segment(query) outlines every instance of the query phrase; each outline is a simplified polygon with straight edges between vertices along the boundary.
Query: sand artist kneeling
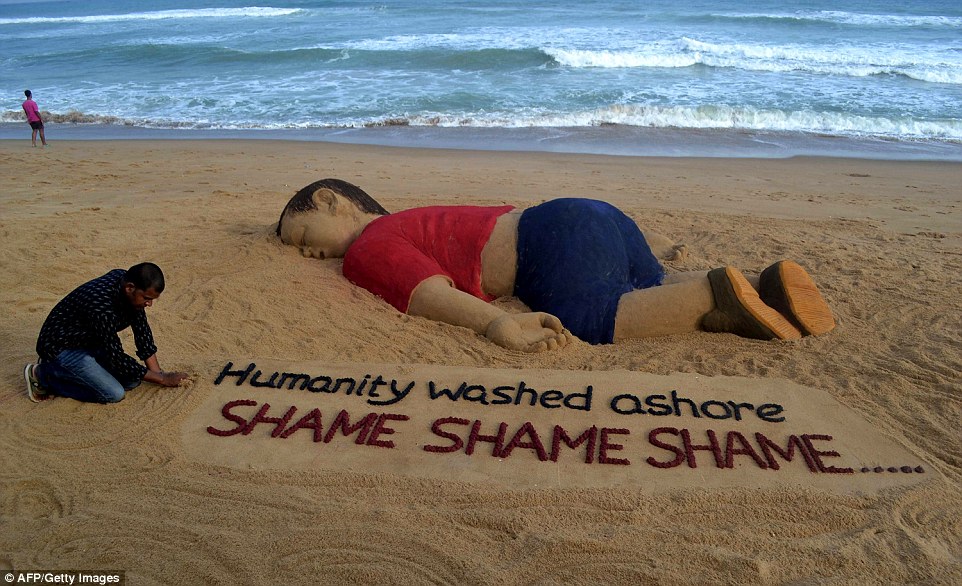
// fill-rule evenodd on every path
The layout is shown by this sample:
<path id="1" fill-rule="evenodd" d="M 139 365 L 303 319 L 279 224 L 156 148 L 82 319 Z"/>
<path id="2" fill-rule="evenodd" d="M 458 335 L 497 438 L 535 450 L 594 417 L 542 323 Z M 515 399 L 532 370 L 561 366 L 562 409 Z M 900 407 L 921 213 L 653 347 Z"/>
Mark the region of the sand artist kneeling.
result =
<path id="1" fill-rule="evenodd" d="M 168 387 L 178 386 L 189 379 L 187 373 L 162 371 L 158 361 L 157 350 L 145 311 L 158 299 L 165 288 L 165 278 L 160 267 L 153 263 L 145 262 L 133 265 L 127 270 L 115 269 L 74 289 L 51 310 L 40 331 L 36 347 L 40 362 L 27 364 L 23 370 L 29 400 L 39 402 L 59 395 L 86 402 L 111 403 L 121 401 L 128 392 L 145 381 Z M 138 356 L 143 363 L 125 353 L 121 340 L 117 333 L 128 328 L 132 330 Z"/>
<path id="2" fill-rule="evenodd" d="M 577 198 L 555 199 L 521 211 L 511 206 L 431 206 L 390 213 L 359 187 L 337 179 L 322 179 L 303 188 L 286 204 L 276 230 L 283 242 L 299 247 L 304 255 L 320 258 L 344 257 L 343 273 L 347 279 L 381 297 L 402 312 L 469 328 L 506 348 L 530 352 L 565 347 L 573 335 L 595 345 L 626 339 L 702 331 L 727 332 L 750 338 L 791 340 L 826 333 L 835 327 L 834 317 L 809 274 L 795 261 L 782 260 L 764 269 L 756 280 L 731 267 L 667 275 L 658 258 L 668 261 L 685 251 L 666 237 L 641 229 L 616 207 L 601 201 Z M 487 302 L 502 296 L 515 296 L 534 312 L 511 314 Z"/>

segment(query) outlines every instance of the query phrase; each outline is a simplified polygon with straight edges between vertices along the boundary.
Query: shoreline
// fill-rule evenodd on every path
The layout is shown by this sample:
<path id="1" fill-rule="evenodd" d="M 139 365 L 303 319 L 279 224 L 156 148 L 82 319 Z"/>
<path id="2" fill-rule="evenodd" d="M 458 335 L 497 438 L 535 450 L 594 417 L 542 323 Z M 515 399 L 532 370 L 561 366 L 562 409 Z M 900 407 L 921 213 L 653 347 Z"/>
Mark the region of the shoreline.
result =
<path id="1" fill-rule="evenodd" d="M 214 169 L 234 168 L 245 185 L 259 184 L 265 192 L 289 189 L 288 197 L 299 188 L 323 177 L 336 177 L 359 185 L 373 195 L 391 193 L 405 199 L 494 196 L 498 202 L 516 199 L 536 201 L 552 197 L 592 197 L 623 205 L 653 206 L 666 210 L 690 210 L 694 197 L 701 212 L 750 215 L 786 219 L 870 221 L 887 230 L 907 234 L 931 234 L 962 243 L 962 216 L 953 211 L 962 201 L 957 194 L 943 200 L 930 194 L 945 193 L 945 185 L 962 184 L 962 161 L 898 160 L 803 155 L 779 158 L 620 155 L 558 152 L 464 149 L 261 138 L 149 139 L 50 140 L 50 149 L 31 148 L 28 140 L 0 139 L 0 150 L 41 155 L 69 166 L 94 158 L 111 167 L 113 156 L 138 160 L 137 167 L 146 166 L 156 157 L 165 164 L 142 177 L 148 192 L 163 192 L 167 186 L 184 180 L 177 168 L 196 166 L 198 161 L 215 160 L 221 164 L 201 175 L 215 175 Z M 280 161 L 259 168 L 255 178 L 247 167 L 252 151 Z M 421 170 L 411 185 L 398 185 L 390 178 L 410 175 L 416 166 Z M 451 174 L 464 178 L 468 185 L 439 179 Z M 919 216 L 919 205 L 934 206 L 939 209 Z M 626 184 L 611 192 L 603 186 L 621 183 Z M 503 189 L 492 194 L 486 183 Z"/>
<path id="2" fill-rule="evenodd" d="M 765 132 L 723 129 L 648 128 L 611 125 L 574 128 L 506 128 L 393 126 L 353 128 L 257 129 L 200 129 L 152 128 L 124 125 L 47 123 L 48 141 L 63 140 L 277 140 L 440 149 L 587 154 L 623 156 L 738 158 L 787 158 L 801 156 L 829 157 L 897 161 L 939 161 L 962 162 L 962 143 L 949 141 L 887 139 L 820 135 L 785 132 Z M 30 131 L 25 123 L 0 122 L 0 140 L 29 139 Z"/>

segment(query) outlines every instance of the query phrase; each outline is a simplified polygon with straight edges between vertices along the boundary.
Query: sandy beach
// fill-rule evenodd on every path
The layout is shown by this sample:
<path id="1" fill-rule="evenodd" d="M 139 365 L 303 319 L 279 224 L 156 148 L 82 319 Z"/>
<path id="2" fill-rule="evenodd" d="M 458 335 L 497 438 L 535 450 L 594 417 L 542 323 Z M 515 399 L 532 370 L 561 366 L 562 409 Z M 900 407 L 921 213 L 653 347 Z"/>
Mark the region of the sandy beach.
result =
<path id="1" fill-rule="evenodd" d="M 0 303 L 0 454 L 0 567 L 4 570 L 123 570 L 130 584 L 532 584 L 962 584 L 962 245 L 962 163 L 821 158 L 764 159 L 662 158 L 401 148 L 266 140 L 58 141 L 50 135 L 50 149 L 31 148 L 29 139 L 0 141 Z M 211 384 L 169 390 L 145 383 L 116 406 L 87 405 L 61 398 L 35 405 L 26 399 L 22 376 L 45 316 L 61 297 L 85 281 L 147 259 L 162 266 L 168 289 L 148 313 L 163 366 L 209 382 L 226 361 L 239 358 L 296 363 L 416 365 L 526 372 L 530 370 L 740 377 L 779 380 L 822 390 L 881 434 L 927 464 L 923 483 L 874 491 L 828 491 L 802 482 L 734 488 L 700 486 L 697 479 L 658 491 L 623 483 L 593 487 L 512 486 L 451 474 L 447 480 L 365 469 L 362 453 L 353 469 L 287 465 L 281 446 L 275 466 L 244 468 L 197 457 L 181 430 L 210 398 Z M 670 273 L 732 265 L 754 273 L 778 259 L 793 258 L 808 268 L 835 312 L 839 327 L 827 335 L 793 342 L 763 342 L 722 334 L 694 333 L 596 347 L 579 341 L 559 351 L 528 355 L 503 349 L 468 330 L 406 316 L 342 278 L 340 261 L 307 259 L 273 235 L 280 211 L 297 189 L 326 176 L 356 183 L 390 210 L 433 204 L 532 205 L 557 196 L 592 197 L 616 204 L 637 222 L 688 246 L 688 258 L 666 264 Z"/>

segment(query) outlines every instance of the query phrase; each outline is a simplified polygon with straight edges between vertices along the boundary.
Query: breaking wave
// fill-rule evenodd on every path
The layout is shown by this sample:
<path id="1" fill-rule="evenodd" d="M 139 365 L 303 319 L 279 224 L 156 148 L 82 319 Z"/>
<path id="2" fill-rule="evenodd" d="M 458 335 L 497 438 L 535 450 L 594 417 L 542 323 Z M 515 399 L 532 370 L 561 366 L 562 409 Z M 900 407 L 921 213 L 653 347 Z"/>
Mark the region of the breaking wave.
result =
<path id="1" fill-rule="evenodd" d="M 170 10 L 121 14 L 90 15 L 86 16 L 42 17 L 0 18 L 0 25 L 23 24 L 68 23 L 94 24 L 115 22 L 205 18 L 211 19 L 226 18 L 257 18 L 287 16 L 302 11 L 298 9 L 263 7 L 241 7 L 237 8 L 218 8 Z"/>
<path id="2" fill-rule="evenodd" d="M 428 114 L 333 122 L 310 122 L 266 124 L 255 122 L 222 124 L 181 120 L 130 119 L 71 111 L 61 114 L 44 112 L 45 120 L 55 123 L 120 125 L 150 128 L 218 129 L 352 128 L 400 126 L 502 128 L 566 128 L 612 126 L 629 126 L 671 129 L 719 129 L 770 132 L 794 132 L 834 136 L 962 142 L 962 119 L 922 120 L 906 117 L 882 117 L 862 116 L 836 112 L 786 112 L 781 110 L 723 106 L 683 106 L 616 105 L 595 110 L 573 113 L 533 113 L 522 116 L 493 113 L 469 114 Z M 0 117 L 3 122 L 24 122 L 23 112 L 6 111 Z"/>
<path id="3" fill-rule="evenodd" d="M 864 26 L 907 27 L 931 27 L 962 28 L 962 17 L 934 15 L 899 15 L 858 13 L 842 11 L 800 11 L 792 13 L 778 13 L 716 14 L 712 16 L 723 19 L 741 19 L 813 22 L 821 22 L 847 25 Z"/>
<path id="4" fill-rule="evenodd" d="M 883 52 L 878 46 L 820 49 L 788 45 L 779 46 L 715 43 L 684 37 L 674 43 L 658 43 L 631 50 L 580 50 L 553 48 L 544 49 L 560 66 L 576 68 L 634 68 L 647 67 L 680 68 L 699 65 L 708 67 L 779 73 L 795 71 L 818 74 L 857 77 L 877 75 L 899 75 L 930 83 L 962 84 L 962 59 L 949 60 L 943 55 L 927 55 L 892 47 Z"/>

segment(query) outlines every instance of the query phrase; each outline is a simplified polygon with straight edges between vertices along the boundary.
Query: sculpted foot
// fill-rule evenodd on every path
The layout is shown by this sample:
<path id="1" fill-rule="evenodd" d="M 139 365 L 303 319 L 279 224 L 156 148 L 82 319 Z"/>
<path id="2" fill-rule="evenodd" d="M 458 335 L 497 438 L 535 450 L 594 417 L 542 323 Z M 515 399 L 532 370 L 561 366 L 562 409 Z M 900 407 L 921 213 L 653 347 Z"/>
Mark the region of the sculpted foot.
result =
<path id="1" fill-rule="evenodd" d="M 818 290 L 813 280 L 803 268 L 793 261 L 783 260 L 772 265 L 761 273 L 759 285 L 759 294 L 764 303 L 780 312 L 805 335 L 822 335 L 834 329 L 835 323 L 832 311 Z"/>
<path id="2" fill-rule="evenodd" d="M 670 252 L 666 254 L 665 260 L 670 261 L 683 261 L 687 259 L 689 254 L 689 250 L 686 244 L 677 244 L 672 246 Z"/>
<path id="3" fill-rule="evenodd" d="M 665 236 L 648 230 L 643 231 L 643 236 L 652 253 L 657 259 L 668 261 L 680 261 L 686 259 L 688 255 L 688 247 L 684 244 L 677 244 L 672 240 Z"/>

